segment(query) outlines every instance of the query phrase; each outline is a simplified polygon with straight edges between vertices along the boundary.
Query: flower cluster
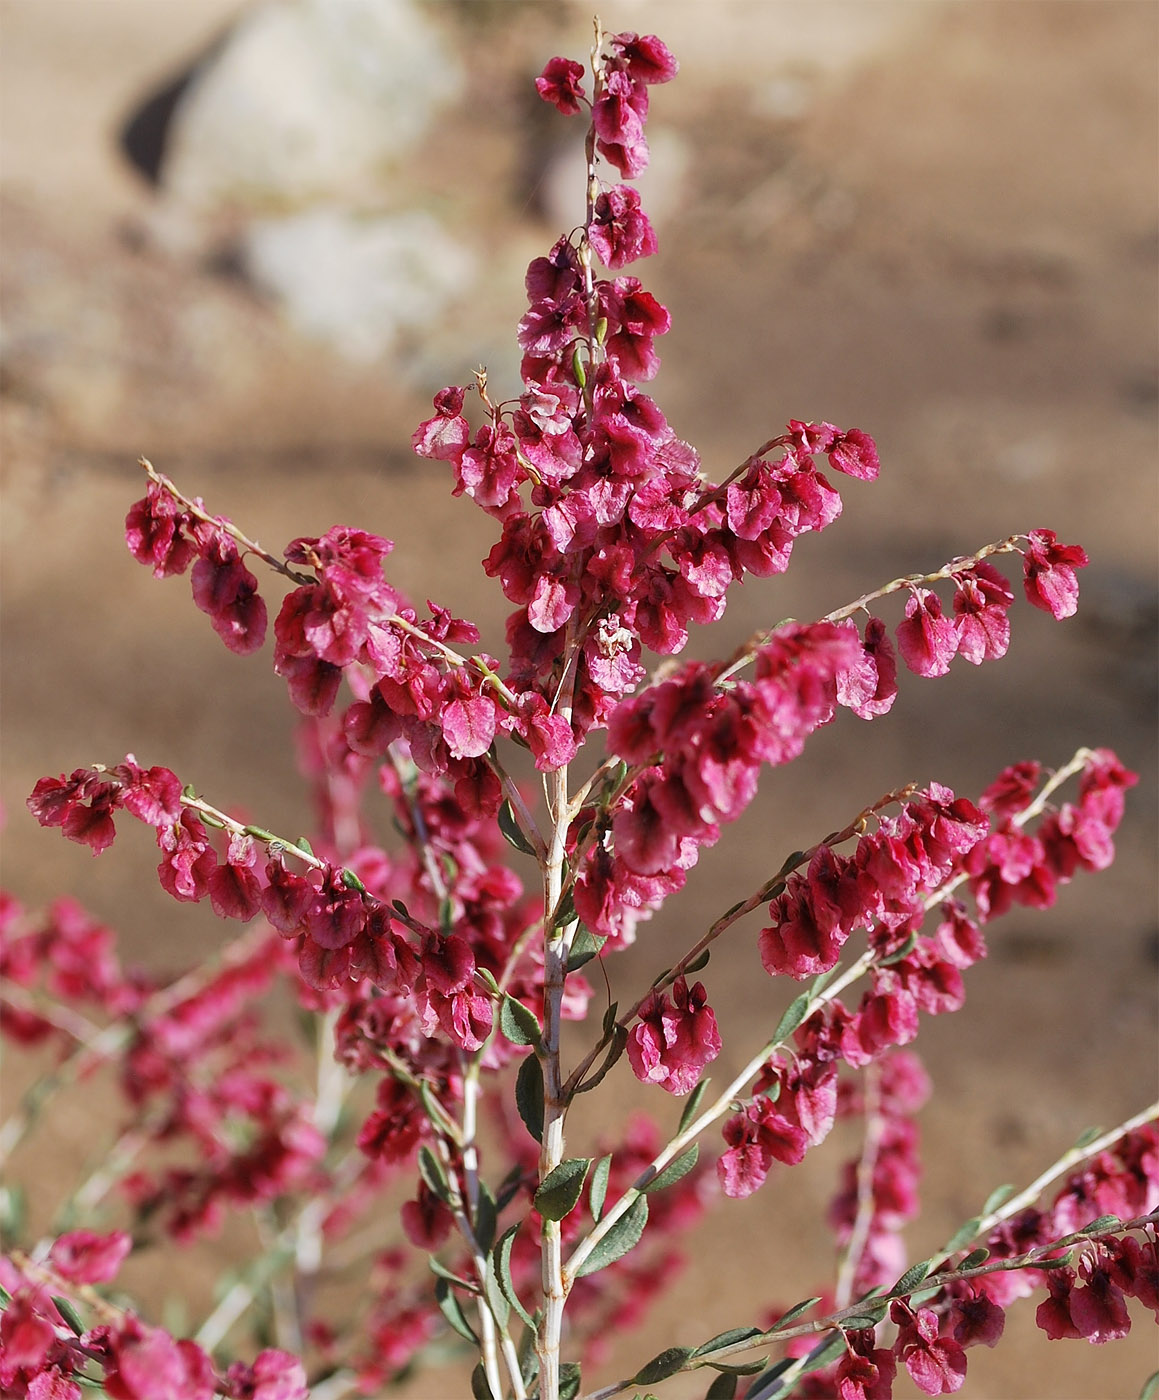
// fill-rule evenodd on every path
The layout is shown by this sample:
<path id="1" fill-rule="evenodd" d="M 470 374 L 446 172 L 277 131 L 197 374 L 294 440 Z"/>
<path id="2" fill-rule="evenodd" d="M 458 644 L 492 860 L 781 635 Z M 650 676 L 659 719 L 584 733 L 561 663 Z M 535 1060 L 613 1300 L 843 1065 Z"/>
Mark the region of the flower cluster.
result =
<path id="1" fill-rule="evenodd" d="M 162 1328 L 149 1326 L 136 1316 L 102 1304 L 102 1321 L 85 1331 L 79 1322 L 77 1309 L 68 1296 L 77 1285 L 107 1284 L 115 1278 L 132 1242 L 122 1231 L 104 1235 L 79 1229 L 55 1239 L 43 1259 L 19 1264 L 0 1258 L 0 1283 L 8 1296 L 0 1322 L 0 1389 L 14 1400 L 77 1400 L 96 1382 L 112 1400 L 149 1400 L 162 1396 L 180 1396 L 184 1400 L 213 1400 L 221 1395 L 233 1400 L 307 1400 L 306 1374 L 301 1362 L 286 1351 L 267 1348 L 249 1365 L 237 1361 L 220 1374 L 205 1351 L 191 1340 L 176 1340 Z"/>
<path id="2" fill-rule="evenodd" d="M 783 573 L 801 536 L 827 528 L 843 510 L 832 473 L 871 483 L 881 470 L 874 441 L 862 430 L 794 419 L 717 482 L 647 393 L 670 314 L 626 268 L 658 247 L 632 180 L 646 168 L 650 90 L 675 76 L 677 62 L 656 36 L 599 35 L 591 68 L 552 58 L 536 88 L 564 116 L 588 113 L 586 219 L 528 267 L 518 395 L 494 401 L 485 376 L 440 390 L 412 445 L 495 522 L 497 537 L 482 566 L 512 606 L 502 658 L 481 649 L 479 628 L 429 600 L 420 612 L 385 577 L 391 541 L 351 525 L 292 540 L 278 557 L 143 463 L 150 484 L 125 521 L 129 550 L 159 578 L 191 571 L 194 600 L 231 651 L 248 655 L 264 645 L 268 611 L 248 562 L 259 561 L 289 588 L 275 612 L 273 662 L 303 720 L 298 757 L 318 808 L 313 844 L 238 819 L 135 757 L 38 781 L 27 805 L 37 821 L 102 854 L 125 813 L 153 829 L 162 889 L 247 928 L 198 968 L 167 984 L 121 967 L 110 931 L 64 899 L 38 919 L 0 899 L 0 992 L 11 1037 L 64 1048 L 49 1089 L 108 1065 L 127 1111 L 108 1164 L 70 1203 L 128 1211 L 130 1230 L 78 1230 L 1 1262 L 0 1389 L 31 1400 L 74 1400 L 94 1382 L 119 1400 L 158 1395 L 294 1400 L 306 1393 L 305 1367 L 280 1347 L 223 1367 L 216 1346 L 251 1304 L 303 1353 L 328 1394 L 376 1393 L 453 1332 L 480 1348 L 472 1394 L 553 1400 L 579 1390 L 578 1364 L 560 1362 L 566 1307 L 569 1343 L 598 1359 L 613 1328 L 632 1327 L 680 1262 L 672 1236 L 699 1215 L 709 1189 L 744 1198 L 822 1141 L 842 1116 L 865 1119 L 864 1149 L 845 1169 L 830 1216 L 843 1256 L 828 1319 L 725 1334 L 719 1348 L 787 1340 L 802 1395 L 886 1400 L 900 1368 L 928 1395 L 960 1389 L 968 1347 L 998 1340 L 1007 1303 L 1036 1288 L 1046 1335 L 1108 1341 L 1129 1328 L 1128 1299 L 1159 1307 L 1159 1129 L 1139 1118 L 1083 1157 L 1053 1206 L 986 1207 L 935 1260 L 905 1271 L 900 1229 L 916 1213 L 921 1164 L 916 1116 L 930 1085 L 911 1051 L 921 1018 L 961 1007 L 964 970 L 986 955 L 982 927 L 1015 904 L 1046 907 L 1075 872 L 1107 867 L 1132 775 L 1109 750 L 1084 750 L 1055 774 L 1029 762 L 1008 767 L 974 804 L 935 782 L 890 792 L 824 841 L 809 837 L 760 888 L 731 907 L 625 1011 L 611 998 L 588 1053 L 568 1072 L 561 1022 L 587 1020 L 592 991 L 581 969 L 622 949 L 754 798 L 762 769 L 791 763 L 843 708 L 868 721 L 895 704 L 898 661 L 926 678 L 1006 654 L 1015 589 L 993 560 L 1019 555 L 1026 599 L 1060 619 L 1074 613 L 1084 551 L 1039 528 L 888 583 L 822 618 L 758 633 L 726 659 L 677 662 L 693 624 L 718 622 L 734 585 Z M 178 1340 L 101 1297 L 131 1246 L 193 1239 L 240 1209 L 254 1215 L 267 1252 L 190 1340 Z M 731 1084 L 710 1103 L 704 1071 L 723 1051 L 708 980 L 694 981 L 720 933 L 765 908 L 754 959 L 785 986 L 811 979 Z M 635 1119 L 588 1158 L 566 1157 L 566 1119 L 575 1096 L 598 1086 L 623 1055 L 636 1079 L 688 1099 L 673 1135 Z M 261 1022 L 276 982 L 308 1023 L 316 1064 Z M 672 1348 L 615 1389 L 652 1385 L 711 1351 Z M 357 1319 L 341 1326 L 322 1285 L 359 1266 Z M 698 1135 L 717 1122 L 724 1140 L 714 1171 L 699 1159 Z M 1 1157 L 32 1127 L 31 1108 L 0 1128 Z M 389 804 L 394 840 L 368 814 L 373 792 Z M 875 604 L 897 593 L 905 600 L 892 631 Z M 98 1319 L 87 1331 L 70 1299 L 75 1290 Z M 842 1355 L 810 1349 L 838 1328 Z M 1053 795 L 1077 775 L 1077 796 L 1059 805 Z M 538 868 L 529 885 L 507 848 Z"/>

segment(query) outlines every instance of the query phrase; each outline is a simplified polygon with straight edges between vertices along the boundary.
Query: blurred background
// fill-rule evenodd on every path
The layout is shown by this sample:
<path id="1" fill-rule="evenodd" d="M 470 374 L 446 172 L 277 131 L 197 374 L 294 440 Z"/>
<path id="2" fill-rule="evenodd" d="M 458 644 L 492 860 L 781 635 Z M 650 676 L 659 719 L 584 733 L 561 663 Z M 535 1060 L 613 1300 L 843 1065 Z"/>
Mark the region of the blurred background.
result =
<path id="1" fill-rule="evenodd" d="M 1155 721 L 1157 87 L 1159 11 L 1149 0 L 697 0 L 605 0 L 604 28 L 659 32 L 683 64 L 677 83 L 654 91 L 644 195 L 662 250 L 635 271 L 673 314 L 653 394 L 717 480 L 794 416 L 860 427 L 876 436 L 884 468 L 878 484 L 848 483 L 843 520 L 799 545 L 787 577 L 747 585 L 700 654 L 723 653 L 759 625 L 816 616 L 901 573 L 932 567 L 1013 531 L 1046 525 L 1090 552 L 1078 617 L 1062 625 L 1018 601 L 1009 659 L 930 682 L 906 677 L 892 714 L 867 728 L 850 714 L 814 738 L 803 762 L 768 776 L 759 800 L 610 975 L 626 996 L 784 859 L 902 781 L 936 779 L 974 797 L 1005 764 L 1031 755 L 1057 767 L 1081 744 L 1110 745 L 1139 773 L 1112 871 L 1076 880 L 1050 912 L 1017 911 L 989 931 L 991 958 L 968 974 L 965 1010 L 922 1027 L 936 1097 L 920 1118 L 928 1152 L 924 1215 L 908 1233 L 914 1259 L 930 1251 L 1001 1181 L 1027 1182 L 1092 1123 L 1109 1127 L 1156 1096 Z M 582 216 L 581 132 L 536 100 L 531 81 L 551 54 L 587 55 L 591 4 L 482 0 L 3 0 L 0 63 L 2 294 L 4 884 L 31 907 L 68 891 L 121 931 L 128 954 L 156 968 L 183 965 L 222 936 L 208 911 L 173 905 L 156 887 L 148 835 L 134 832 L 100 862 L 31 823 L 23 804 L 37 777 L 133 752 L 278 831 L 303 829 L 310 817 L 290 758 L 294 716 L 269 666 L 229 655 L 191 604 L 186 579 L 156 583 L 124 551 L 123 516 L 143 491 L 139 454 L 272 548 L 343 522 L 395 538 L 390 581 L 477 620 L 498 652 L 505 600 L 478 582 L 493 523 L 450 493 L 442 466 L 413 459 L 408 440 L 435 390 L 484 364 L 500 397 L 516 393 L 523 268 Z M 801 1170 L 775 1176 L 750 1203 L 720 1202 L 691 1248 L 696 1261 L 630 1342 L 629 1359 L 688 1343 L 819 1290 L 832 1245 L 822 1219 L 850 1139 L 835 1135 Z M 1048 1343 L 1023 1303 L 996 1353 L 973 1351 L 966 1394 L 1002 1400 L 1134 1394 L 1154 1364 L 1154 1334 L 1139 1313 L 1131 1339 L 1110 1348 Z M 737 930 L 705 974 L 727 1046 L 718 1073 L 741 1063 L 789 998 L 757 972 L 756 923 Z M 15 1164 L 48 1194 L 98 1140 L 103 1108 L 90 1095 Z M 410 1395 L 460 1394 L 461 1379 L 419 1380 Z M 190 1278 L 212 1278 L 213 1248 L 189 1255 Z M 623 1065 L 614 1090 L 624 1105 L 639 1098 Z"/>

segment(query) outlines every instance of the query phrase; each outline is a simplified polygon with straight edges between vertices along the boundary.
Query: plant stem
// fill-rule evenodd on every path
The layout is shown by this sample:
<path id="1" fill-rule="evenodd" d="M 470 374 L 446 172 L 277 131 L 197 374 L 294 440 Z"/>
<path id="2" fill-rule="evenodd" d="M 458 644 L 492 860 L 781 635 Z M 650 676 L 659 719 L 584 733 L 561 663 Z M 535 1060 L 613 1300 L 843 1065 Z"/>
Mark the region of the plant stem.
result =
<path id="1" fill-rule="evenodd" d="M 567 768 L 548 774 L 546 784 L 551 833 L 544 875 L 544 971 L 542 1061 L 544 1084 L 544 1118 L 539 1165 L 540 1183 L 563 1161 L 566 1101 L 562 1094 L 560 1055 L 561 1012 L 571 931 L 575 924 L 561 927 L 554 924 L 563 883 L 564 847 L 568 823 Z M 540 1400 L 559 1400 L 559 1355 L 565 1295 L 560 1222 L 543 1218 L 541 1239 L 544 1312 L 536 1342 L 540 1365 Z"/>

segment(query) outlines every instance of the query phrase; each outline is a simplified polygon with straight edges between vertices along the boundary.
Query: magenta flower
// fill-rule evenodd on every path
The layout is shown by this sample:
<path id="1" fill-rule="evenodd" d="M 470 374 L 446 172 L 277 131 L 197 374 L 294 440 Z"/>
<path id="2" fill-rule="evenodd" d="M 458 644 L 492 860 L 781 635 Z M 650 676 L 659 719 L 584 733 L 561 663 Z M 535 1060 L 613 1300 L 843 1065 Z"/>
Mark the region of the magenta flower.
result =
<path id="1" fill-rule="evenodd" d="M 1027 599 L 1034 605 L 1049 612 L 1058 620 L 1074 615 L 1077 609 L 1078 587 L 1075 570 L 1088 564 L 1088 556 L 1080 546 L 1059 545 L 1054 531 L 1039 529 L 1028 533 L 1024 562 L 1024 587 Z"/>
<path id="2" fill-rule="evenodd" d="M 905 611 L 905 619 L 897 628 L 898 646 L 907 665 L 914 672 L 925 677 L 936 677 L 946 673 L 958 648 L 959 642 L 958 632 L 950 619 L 943 616 L 939 597 L 930 590 L 918 588 L 913 590 Z"/>
<path id="3" fill-rule="evenodd" d="M 547 63 L 540 76 L 534 81 L 537 91 L 543 100 L 553 105 L 564 115 L 578 114 L 584 96 L 582 84 L 584 70 L 581 64 L 563 57 L 553 57 Z"/>
<path id="4" fill-rule="evenodd" d="M 703 1070 L 720 1052 L 721 1041 L 714 1015 L 707 1003 L 705 988 L 699 981 L 689 990 L 685 977 L 679 976 L 673 984 L 671 1000 L 664 992 L 652 992 L 641 1008 L 638 1021 L 629 1034 L 627 1052 L 634 1073 L 641 1082 L 658 1084 L 672 1094 L 682 1095 L 694 1088 Z"/>

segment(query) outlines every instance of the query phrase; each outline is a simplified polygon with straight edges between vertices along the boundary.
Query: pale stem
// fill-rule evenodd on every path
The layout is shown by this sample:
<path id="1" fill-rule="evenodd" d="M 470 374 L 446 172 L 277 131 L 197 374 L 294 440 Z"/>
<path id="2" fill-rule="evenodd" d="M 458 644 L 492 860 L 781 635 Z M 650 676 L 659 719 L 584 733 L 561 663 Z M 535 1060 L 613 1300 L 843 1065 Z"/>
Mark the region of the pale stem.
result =
<path id="1" fill-rule="evenodd" d="M 1020 1193 L 981 1219 L 973 1237 L 977 1239 L 989 1233 L 995 1226 L 1016 1215 L 1035 1201 L 1049 1184 L 1081 1162 L 1097 1155 L 1111 1147 L 1128 1134 L 1159 1119 L 1159 1100 L 1083 1147 L 1072 1147 L 1036 1178 Z"/>
<path id="2" fill-rule="evenodd" d="M 894 580 L 825 615 L 822 621 L 838 622 L 868 608 L 870 603 L 899 591 L 933 584 L 969 570 L 980 561 L 992 555 L 1004 553 L 1020 553 L 1017 541 L 1023 537 L 1016 534 L 1002 540 L 988 544 L 970 555 L 956 558 L 935 571 L 925 574 L 911 574 Z M 728 665 L 715 679 L 718 686 L 753 661 L 759 648 L 767 644 L 776 633 L 775 629 L 756 633 L 736 652 Z"/>
<path id="3" fill-rule="evenodd" d="M 877 1296 L 863 1299 L 815 1321 L 771 1330 L 711 1353 L 713 1361 L 725 1363 L 750 1352 L 803 1337 L 816 1336 L 841 1328 L 844 1323 L 859 1320 L 872 1302 L 879 1304 L 885 1299 Z M 984 1262 L 974 1267 L 951 1269 L 928 1275 L 906 1292 L 892 1295 L 899 1298 L 905 1298 L 961 1280 L 967 1280 L 999 1272 L 1011 1272 L 1038 1264 L 1060 1248 L 1057 1243 L 1046 1243 L 1018 1256 Z M 1132 1230 L 1153 1229 L 1159 1222 L 1159 1209 L 1128 1220 L 1075 1232 L 1071 1244 L 1097 1240 Z M 635 1386 L 636 1382 L 630 1378 L 584 1394 L 579 1400 L 607 1400 Z M 806 1363 L 807 1356 L 803 1355 L 778 1377 L 785 1388 L 779 1393 L 792 1394 L 792 1384 Z M 680 1372 L 699 1369 L 708 1364 L 707 1358 L 690 1358 Z"/>
<path id="4" fill-rule="evenodd" d="M 563 1160 L 565 1109 L 560 1062 L 560 1022 L 571 927 L 559 928 L 553 925 L 562 889 L 567 822 L 567 769 L 562 769 L 546 775 L 547 802 L 552 825 L 544 878 L 544 1009 L 541 1059 L 544 1081 L 544 1119 L 538 1175 L 541 1183 Z M 559 1400 L 559 1353 L 566 1293 L 564 1288 L 561 1232 L 560 1223 L 543 1218 L 541 1248 L 544 1314 L 536 1340 L 540 1364 L 540 1400 Z"/>
<path id="5" fill-rule="evenodd" d="M 863 1080 L 865 1126 L 862 1151 L 858 1162 L 856 1178 L 857 1200 L 855 1219 L 839 1269 L 835 1292 L 835 1304 L 838 1309 L 845 1307 L 851 1301 L 856 1273 L 867 1243 L 875 1209 L 874 1178 L 885 1122 L 881 1109 L 880 1082 L 880 1065 L 872 1063 L 865 1068 Z"/>
<path id="6" fill-rule="evenodd" d="M 501 1400 L 503 1392 L 496 1351 L 496 1339 L 500 1346 L 516 1400 L 525 1400 L 525 1392 L 516 1349 L 506 1327 L 501 1327 L 492 1313 L 485 1289 L 486 1261 L 474 1233 L 480 1196 L 478 1153 L 476 1138 L 481 1065 L 476 1055 L 464 1068 L 461 1152 L 466 1190 L 465 1236 L 472 1251 L 481 1294 L 478 1304 L 482 1339 L 482 1357 L 489 1385 L 496 1400 Z"/>
<path id="7" fill-rule="evenodd" d="M 663 1148 L 618 1200 L 608 1208 L 592 1231 L 579 1242 L 567 1261 L 567 1275 L 571 1279 L 599 1242 L 625 1213 L 650 1182 L 709 1126 L 728 1111 L 741 1091 L 783 1043 L 783 1039 L 774 1038 L 763 1046 L 748 1062 L 710 1106 L 697 1116 Z M 874 960 L 868 950 L 840 976 L 826 986 L 807 1004 L 802 1020 L 806 1020 L 864 973 Z"/>

